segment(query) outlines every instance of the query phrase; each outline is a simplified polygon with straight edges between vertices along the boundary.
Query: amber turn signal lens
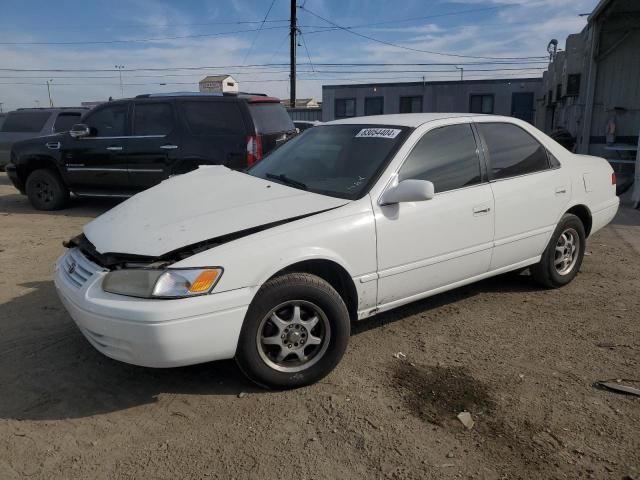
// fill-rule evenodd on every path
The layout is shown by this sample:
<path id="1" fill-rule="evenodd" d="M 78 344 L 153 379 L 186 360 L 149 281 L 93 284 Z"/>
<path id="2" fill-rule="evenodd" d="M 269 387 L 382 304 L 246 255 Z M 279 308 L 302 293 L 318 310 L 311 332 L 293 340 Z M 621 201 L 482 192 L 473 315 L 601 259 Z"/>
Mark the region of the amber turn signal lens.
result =
<path id="1" fill-rule="evenodd" d="M 193 282 L 189 288 L 189 293 L 200 293 L 208 291 L 215 283 L 219 276 L 220 271 L 216 270 L 206 270 L 201 273 L 198 276 Z"/>

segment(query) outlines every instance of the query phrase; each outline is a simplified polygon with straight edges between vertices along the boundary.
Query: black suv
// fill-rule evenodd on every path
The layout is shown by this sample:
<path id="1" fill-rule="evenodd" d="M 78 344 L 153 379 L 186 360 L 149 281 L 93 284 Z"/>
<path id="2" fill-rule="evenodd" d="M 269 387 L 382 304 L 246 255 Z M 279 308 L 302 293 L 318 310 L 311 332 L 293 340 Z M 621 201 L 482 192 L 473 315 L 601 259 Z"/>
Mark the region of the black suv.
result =
<path id="1" fill-rule="evenodd" d="M 260 160 L 262 156 L 295 133 L 294 124 L 278 99 L 260 94 L 213 94 L 178 93 L 174 94 L 149 94 L 102 104 L 88 113 L 67 133 L 21 141 L 13 145 L 9 163 L 6 167 L 8 176 L 21 193 L 27 194 L 32 205 L 38 210 L 52 210 L 64 207 L 71 193 L 83 197 L 128 197 L 169 177 L 196 169 L 200 165 L 223 165 L 235 169 L 243 169 Z"/>

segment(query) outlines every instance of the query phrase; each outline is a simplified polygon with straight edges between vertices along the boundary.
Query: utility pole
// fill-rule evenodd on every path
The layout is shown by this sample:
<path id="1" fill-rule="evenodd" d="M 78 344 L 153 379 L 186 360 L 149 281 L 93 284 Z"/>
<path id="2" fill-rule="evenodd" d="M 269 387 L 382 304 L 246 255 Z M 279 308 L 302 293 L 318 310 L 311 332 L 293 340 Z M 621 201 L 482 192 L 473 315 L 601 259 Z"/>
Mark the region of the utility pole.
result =
<path id="1" fill-rule="evenodd" d="M 46 85 L 47 83 L 48 94 L 50 107 L 53 107 L 54 105 L 52 100 L 50 83 L 54 81 L 51 79 L 49 80 L 47 80 Z"/>
<path id="2" fill-rule="evenodd" d="M 122 70 L 126 67 L 123 65 L 115 65 L 114 68 L 118 70 L 119 74 L 119 78 L 121 94 L 121 98 L 124 98 L 123 88 L 122 77 Z"/>
<path id="3" fill-rule="evenodd" d="M 463 81 L 463 77 L 464 67 L 460 67 L 456 66 L 455 68 L 460 70 L 460 81 Z"/>
<path id="4" fill-rule="evenodd" d="M 297 41 L 296 37 L 297 33 L 297 21 L 296 0 L 290 0 L 291 9 L 290 12 L 290 108 L 295 108 L 296 100 L 296 51 Z"/>
<path id="5" fill-rule="evenodd" d="M 3 102 L 0 102 L 0 113 L 4 113 L 3 112 L 2 108 Z"/>

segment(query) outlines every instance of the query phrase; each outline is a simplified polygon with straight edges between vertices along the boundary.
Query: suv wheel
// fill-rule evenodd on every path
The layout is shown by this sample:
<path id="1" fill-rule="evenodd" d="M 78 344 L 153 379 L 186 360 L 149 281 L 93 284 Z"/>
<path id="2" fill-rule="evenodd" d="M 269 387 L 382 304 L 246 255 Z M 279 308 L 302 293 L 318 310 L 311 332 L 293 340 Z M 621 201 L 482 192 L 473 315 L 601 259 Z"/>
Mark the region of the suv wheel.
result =
<path id="1" fill-rule="evenodd" d="M 572 214 L 565 214 L 556 228 L 546 249 L 545 250 L 539 263 L 531 267 L 531 273 L 534 280 L 545 287 L 556 288 L 566 285 L 573 280 L 580 268 L 583 258 L 586 245 L 586 237 L 582 221 L 576 216 Z"/>
<path id="2" fill-rule="evenodd" d="M 57 173 L 47 169 L 39 169 L 34 171 L 28 176 L 25 187 L 27 195 L 33 207 L 39 210 L 55 210 L 63 208 L 69 199 L 69 191 Z"/>
<path id="3" fill-rule="evenodd" d="M 241 332 L 236 355 L 236 361 L 243 372 L 253 381 L 268 388 L 294 388 L 314 383 L 330 373 L 339 362 L 346 350 L 350 333 L 350 317 L 344 301 L 331 285 L 317 276 L 304 273 L 291 273 L 272 279 L 261 288 L 248 310 Z"/>

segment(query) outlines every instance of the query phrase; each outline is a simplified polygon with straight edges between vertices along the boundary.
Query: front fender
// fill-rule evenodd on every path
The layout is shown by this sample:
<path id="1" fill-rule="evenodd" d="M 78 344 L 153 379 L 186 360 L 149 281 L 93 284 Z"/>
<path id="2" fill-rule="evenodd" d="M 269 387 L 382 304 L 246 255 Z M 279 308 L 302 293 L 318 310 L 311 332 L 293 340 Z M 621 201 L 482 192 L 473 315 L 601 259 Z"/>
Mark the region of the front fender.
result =
<path id="1" fill-rule="evenodd" d="M 224 291 L 248 287 L 259 287 L 278 272 L 294 264 L 310 260 L 328 260 L 341 266 L 354 281 L 358 290 L 361 284 L 358 278 L 375 276 L 377 262 L 375 224 L 368 197 L 361 201 L 357 201 L 336 209 L 279 226 L 218 246 L 194 255 L 172 265 L 176 268 L 185 267 L 222 266 L 225 271 L 215 291 Z M 369 282 L 369 288 L 375 282 Z"/>

